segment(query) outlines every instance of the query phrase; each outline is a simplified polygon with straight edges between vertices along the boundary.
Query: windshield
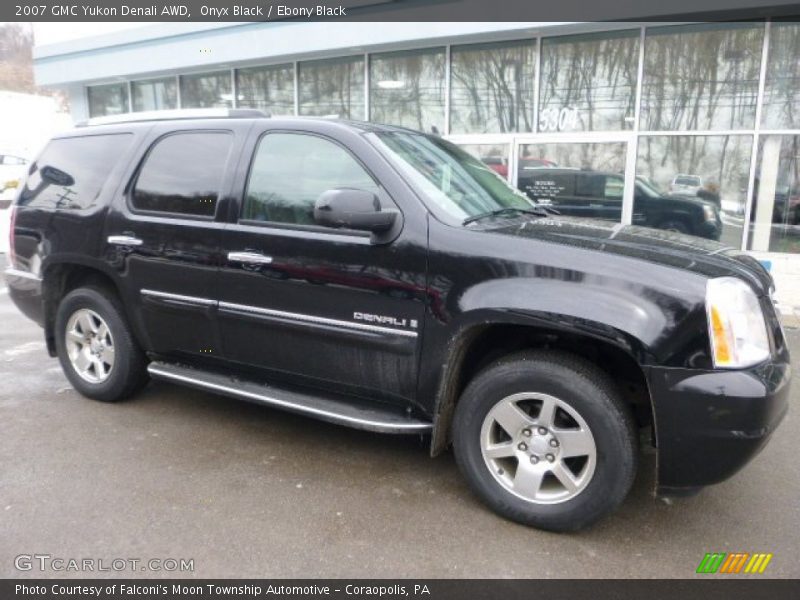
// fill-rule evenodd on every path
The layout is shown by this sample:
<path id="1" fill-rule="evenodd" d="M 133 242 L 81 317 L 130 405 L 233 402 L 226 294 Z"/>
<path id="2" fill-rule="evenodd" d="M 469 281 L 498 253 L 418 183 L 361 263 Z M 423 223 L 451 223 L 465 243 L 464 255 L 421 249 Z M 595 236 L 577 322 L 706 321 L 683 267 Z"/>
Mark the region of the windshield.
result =
<path id="1" fill-rule="evenodd" d="M 461 222 L 468 218 L 504 209 L 530 210 L 537 206 L 523 194 L 513 188 L 493 170 L 482 162 L 455 145 L 437 137 L 407 132 L 382 132 L 371 135 L 389 155 L 398 168 L 421 189 L 428 199 L 450 216 Z"/>
<path id="2" fill-rule="evenodd" d="M 690 186 L 700 186 L 700 180 L 698 177 L 686 176 L 678 176 L 675 180 L 675 184 Z"/>

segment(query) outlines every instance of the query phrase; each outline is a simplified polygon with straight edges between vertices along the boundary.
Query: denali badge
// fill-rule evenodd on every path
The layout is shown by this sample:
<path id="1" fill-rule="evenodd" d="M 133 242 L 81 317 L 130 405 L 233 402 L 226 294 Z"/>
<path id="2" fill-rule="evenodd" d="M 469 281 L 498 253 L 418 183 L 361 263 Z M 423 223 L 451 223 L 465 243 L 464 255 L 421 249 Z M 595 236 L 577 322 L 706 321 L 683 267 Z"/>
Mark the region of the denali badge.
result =
<path id="1" fill-rule="evenodd" d="M 363 321 L 385 325 L 391 325 L 399 327 L 408 327 L 417 328 L 418 324 L 417 320 L 413 319 L 409 320 L 405 319 L 400 319 L 393 317 L 358 312 L 354 312 L 352 317 L 356 320 Z"/>

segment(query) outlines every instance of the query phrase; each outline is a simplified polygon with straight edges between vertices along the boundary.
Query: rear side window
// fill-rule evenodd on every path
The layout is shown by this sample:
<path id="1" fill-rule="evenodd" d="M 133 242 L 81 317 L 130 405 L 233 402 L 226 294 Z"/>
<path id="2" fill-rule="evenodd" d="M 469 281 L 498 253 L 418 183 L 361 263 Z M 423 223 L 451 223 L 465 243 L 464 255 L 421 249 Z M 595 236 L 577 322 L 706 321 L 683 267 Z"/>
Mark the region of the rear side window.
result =
<path id="1" fill-rule="evenodd" d="M 132 205 L 135 210 L 161 212 L 185 215 L 210 217 L 214 215 L 225 168 L 232 145 L 232 134 L 223 131 L 215 132 L 202 131 L 171 134 L 158 140 L 148 153 L 135 184 L 132 196 Z"/>
<path id="2" fill-rule="evenodd" d="M 29 174 L 19 198 L 19 204 L 40 208 L 71 209 L 86 209 L 95 205 L 101 190 L 109 174 L 126 150 L 132 139 L 131 134 L 112 134 L 55 139 L 49 143 L 39 158 L 29 167 Z"/>

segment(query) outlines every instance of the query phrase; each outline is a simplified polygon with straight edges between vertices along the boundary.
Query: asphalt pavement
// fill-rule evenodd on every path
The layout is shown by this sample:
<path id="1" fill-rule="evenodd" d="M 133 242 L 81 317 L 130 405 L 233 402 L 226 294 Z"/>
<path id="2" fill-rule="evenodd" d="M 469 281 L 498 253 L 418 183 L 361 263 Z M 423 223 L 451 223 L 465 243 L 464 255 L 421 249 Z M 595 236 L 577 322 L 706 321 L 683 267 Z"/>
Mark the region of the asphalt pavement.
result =
<path id="1" fill-rule="evenodd" d="M 497 577 L 691 577 L 706 552 L 773 552 L 765 577 L 800 577 L 800 472 L 796 458 L 800 447 L 799 385 L 792 390 L 792 409 L 766 449 L 736 477 L 690 498 L 664 502 L 653 497 L 655 452 L 644 449 L 635 488 L 619 511 L 587 531 L 567 535 L 542 532 L 506 521 L 485 508 L 467 489 L 450 453 L 432 460 L 420 439 L 369 434 L 170 384 L 155 381 L 134 399 L 114 405 L 84 399 L 70 387 L 56 360 L 47 356 L 41 330 L 15 309 L 2 282 L 0 296 L 0 577 L 36 577 L 114 576 L 115 571 L 96 571 L 114 559 L 194 560 L 192 573 L 125 568 L 119 575 L 146 577 Z M 16 559 L 37 554 L 65 560 L 94 559 L 95 572 L 38 570 L 36 559 Z M 800 357 L 800 332 L 788 331 L 794 355 Z"/>

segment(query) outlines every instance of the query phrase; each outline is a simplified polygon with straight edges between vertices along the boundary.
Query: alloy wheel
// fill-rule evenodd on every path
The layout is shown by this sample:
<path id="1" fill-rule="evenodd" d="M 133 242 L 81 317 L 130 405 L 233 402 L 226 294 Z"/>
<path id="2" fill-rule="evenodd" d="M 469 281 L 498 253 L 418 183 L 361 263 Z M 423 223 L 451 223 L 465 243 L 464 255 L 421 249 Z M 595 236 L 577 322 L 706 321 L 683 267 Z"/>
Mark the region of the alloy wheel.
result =
<path id="1" fill-rule="evenodd" d="M 584 490 L 591 480 L 595 470 L 597 455 L 595 440 L 587 423 L 575 409 L 563 400 L 546 394 L 530 392 L 514 394 L 499 401 L 487 414 L 481 428 L 481 449 L 485 464 L 495 478 L 505 489 L 524 500 L 538 504 L 555 504 L 572 499 Z"/>
<path id="2" fill-rule="evenodd" d="M 107 324 L 96 312 L 85 308 L 75 311 L 69 318 L 66 326 L 65 339 L 66 348 L 70 363 L 77 374 L 87 382 L 95 384 L 102 383 L 108 379 L 114 366 L 115 356 L 115 350 L 112 336 Z"/>

